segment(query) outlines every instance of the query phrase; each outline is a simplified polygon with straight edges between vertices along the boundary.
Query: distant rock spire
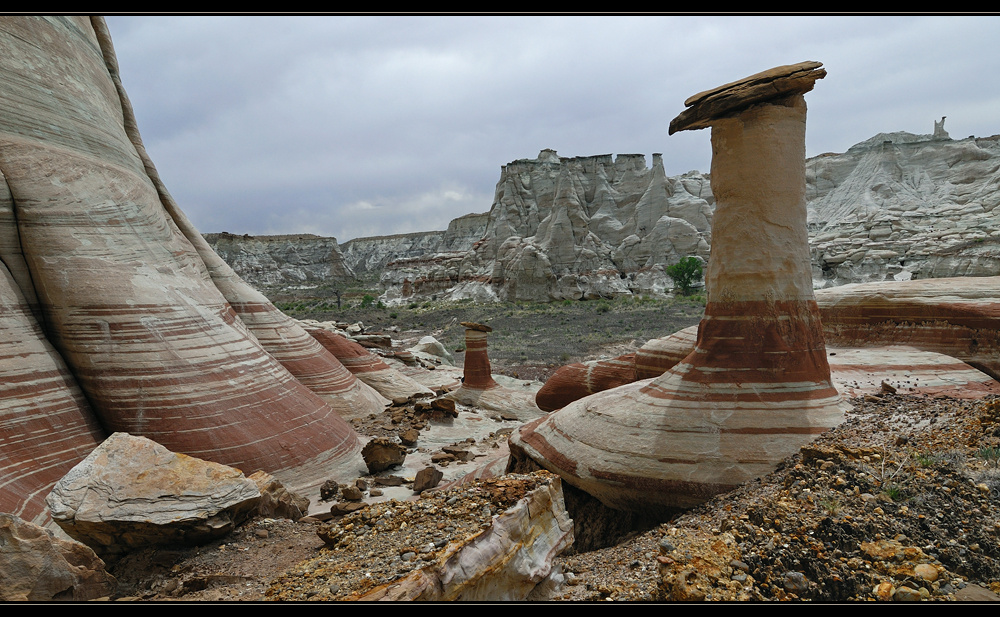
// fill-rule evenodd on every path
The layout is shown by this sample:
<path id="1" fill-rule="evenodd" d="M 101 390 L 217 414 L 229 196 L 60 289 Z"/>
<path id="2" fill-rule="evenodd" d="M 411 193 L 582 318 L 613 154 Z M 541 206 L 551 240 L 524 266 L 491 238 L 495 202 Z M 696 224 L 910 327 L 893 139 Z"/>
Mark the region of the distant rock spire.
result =
<path id="1" fill-rule="evenodd" d="M 934 126 L 933 139 L 950 139 L 949 133 L 945 130 L 944 125 L 946 116 L 942 116 L 941 121 L 934 121 Z"/>

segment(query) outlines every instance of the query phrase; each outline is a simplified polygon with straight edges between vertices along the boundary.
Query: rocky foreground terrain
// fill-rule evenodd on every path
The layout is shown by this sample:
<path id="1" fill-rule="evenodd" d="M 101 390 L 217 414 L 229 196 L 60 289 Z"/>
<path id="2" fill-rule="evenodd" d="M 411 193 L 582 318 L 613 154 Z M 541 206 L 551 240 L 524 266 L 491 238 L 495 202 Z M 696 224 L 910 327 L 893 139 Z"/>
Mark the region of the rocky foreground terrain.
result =
<path id="1" fill-rule="evenodd" d="M 996 600 L 1000 591 L 1000 472 L 997 467 L 1000 438 L 1000 399 L 974 401 L 886 394 L 855 399 L 845 422 L 782 463 L 775 472 L 650 529 L 637 530 L 608 548 L 582 553 L 568 551 L 555 560 L 558 572 L 530 597 L 541 600 L 686 601 L 711 600 Z M 501 480 L 426 495 L 412 501 L 380 503 L 335 521 L 331 533 L 342 538 L 336 549 L 326 547 L 316 525 L 273 519 L 254 519 L 220 542 L 185 550 L 147 550 L 130 556 L 113 567 L 123 597 L 146 600 L 319 600 L 356 598 L 423 565 L 433 564 L 449 540 L 479 531 L 493 515 L 514 501 Z"/>

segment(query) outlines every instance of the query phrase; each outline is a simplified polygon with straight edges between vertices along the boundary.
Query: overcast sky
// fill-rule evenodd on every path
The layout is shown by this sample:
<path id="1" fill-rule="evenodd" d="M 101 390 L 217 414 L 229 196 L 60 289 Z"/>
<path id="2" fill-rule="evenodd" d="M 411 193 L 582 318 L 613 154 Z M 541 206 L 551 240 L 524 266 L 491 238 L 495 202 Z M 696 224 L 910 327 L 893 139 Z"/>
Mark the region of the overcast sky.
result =
<path id="1" fill-rule="evenodd" d="M 145 144 L 169 190 L 200 231 L 260 234 L 309 233 L 337 237 L 340 242 L 363 236 L 443 229 L 453 217 L 489 209 L 502 164 L 552 148 L 563 156 L 632 153 L 662 152 L 668 175 L 710 168 L 709 131 L 687 131 L 668 137 L 667 126 L 690 95 L 778 65 L 817 59 L 830 73 L 806 97 L 809 107 L 807 155 L 841 151 L 880 132 L 931 133 L 934 120 L 947 115 L 946 128 L 953 138 L 1000 134 L 1000 18 L 920 16 L 890 17 L 368 17 L 316 16 L 308 17 L 107 17 L 125 83 Z"/>

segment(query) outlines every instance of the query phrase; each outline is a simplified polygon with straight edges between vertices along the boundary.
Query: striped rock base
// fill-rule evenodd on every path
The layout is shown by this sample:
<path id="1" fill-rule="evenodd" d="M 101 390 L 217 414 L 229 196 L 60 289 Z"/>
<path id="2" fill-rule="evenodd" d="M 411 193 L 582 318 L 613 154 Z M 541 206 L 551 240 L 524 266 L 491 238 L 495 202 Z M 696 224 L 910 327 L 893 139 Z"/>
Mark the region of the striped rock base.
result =
<path id="1" fill-rule="evenodd" d="M 542 411 L 553 411 L 583 397 L 636 381 L 635 360 L 636 354 L 628 354 L 612 359 L 570 364 L 562 367 L 553 374 L 535 396 L 535 403 Z"/>
<path id="2" fill-rule="evenodd" d="M 855 284 L 817 291 L 816 296 L 823 320 L 826 338 L 832 344 L 845 347 L 866 347 L 892 345 L 903 345 L 954 357 L 977 368 L 995 379 L 1000 379 L 1000 277 L 964 277 Z"/>
<path id="3" fill-rule="evenodd" d="M 433 391 L 389 366 L 379 357 L 358 344 L 341 335 L 321 327 L 304 325 L 307 332 L 332 354 L 360 381 L 374 389 L 382 396 L 390 400 L 397 397 L 410 397 L 416 395 L 433 395 Z"/>
<path id="4" fill-rule="evenodd" d="M 521 448 L 527 455 L 613 508 L 649 512 L 690 507 L 772 470 L 778 461 L 796 452 L 802 444 L 842 421 L 845 405 L 830 380 L 815 304 L 774 307 L 768 320 L 760 307 L 742 303 L 725 307 L 708 306 L 701 341 L 692 354 L 664 375 L 586 397 L 514 432 L 511 448 Z M 789 313 L 797 314 L 800 327 L 790 329 Z"/>

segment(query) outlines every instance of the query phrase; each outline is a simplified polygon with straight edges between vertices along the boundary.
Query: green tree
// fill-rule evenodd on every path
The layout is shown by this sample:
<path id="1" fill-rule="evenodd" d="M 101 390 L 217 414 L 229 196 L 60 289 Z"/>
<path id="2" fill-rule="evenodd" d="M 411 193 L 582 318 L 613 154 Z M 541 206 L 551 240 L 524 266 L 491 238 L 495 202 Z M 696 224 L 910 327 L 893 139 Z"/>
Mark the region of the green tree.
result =
<path id="1" fill-rule="evenodd" d="M 700 281 L 703 273 L 701 263 L 699 259 L 690 256 L 681 259 L 678 263 L 668 267 L 664 270 L 672 279 L 676 288 L 679 288 L 682 295 L 690 295 L 693 290 L 695 284 Z"/>

